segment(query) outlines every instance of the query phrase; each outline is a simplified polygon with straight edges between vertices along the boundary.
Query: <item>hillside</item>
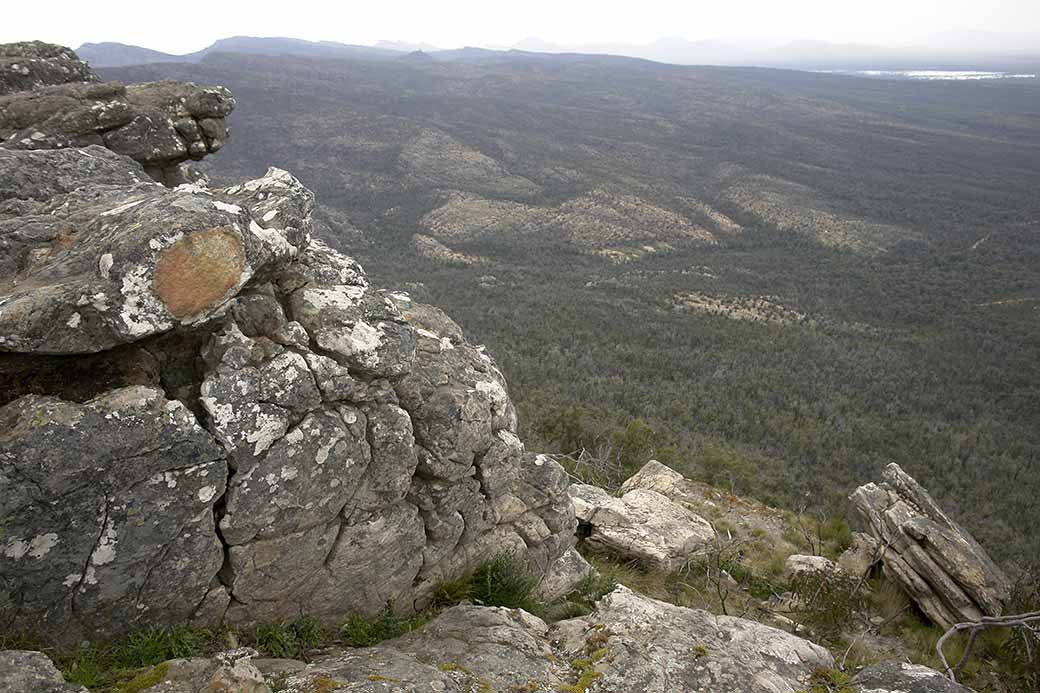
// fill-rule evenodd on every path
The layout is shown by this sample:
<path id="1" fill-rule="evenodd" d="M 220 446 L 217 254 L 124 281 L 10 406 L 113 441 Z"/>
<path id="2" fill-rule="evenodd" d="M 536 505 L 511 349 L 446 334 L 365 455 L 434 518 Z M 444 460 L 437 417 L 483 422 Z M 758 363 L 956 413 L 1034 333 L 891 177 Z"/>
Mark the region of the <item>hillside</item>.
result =
<path id="1" fill-rule="evenodd" d="M 1040 196 L 1040 89 L 1035 84 L 890 82 L 776 70 L 678 67 L 622 58 L 473 53 L 466 62 L 326 60 L 214 53 L 195 64 L 168 64 L 104 70 L 104 76 L 130 82 L 166 78 L 227 85 L 239 101 L 230 121 L 235 143 L 207 168 L 218 183 L 262 174 L 269 164 L 290 169 L 321 199 L 320 234 L 360 259 L 379 282 L 410 287 L 414 295 L 446 308 L 470 334 L 496 354 L 518 403 L 527 440 L 565 452 L 608 445 L 623 465 L 628 444 L 684 470 L 779 505 L 836 514 L 853 479 L 871 478 L 887 462 L 897 462 L 915 476 L 1001 559 L 1036 554 L 1040 391 Z"/>

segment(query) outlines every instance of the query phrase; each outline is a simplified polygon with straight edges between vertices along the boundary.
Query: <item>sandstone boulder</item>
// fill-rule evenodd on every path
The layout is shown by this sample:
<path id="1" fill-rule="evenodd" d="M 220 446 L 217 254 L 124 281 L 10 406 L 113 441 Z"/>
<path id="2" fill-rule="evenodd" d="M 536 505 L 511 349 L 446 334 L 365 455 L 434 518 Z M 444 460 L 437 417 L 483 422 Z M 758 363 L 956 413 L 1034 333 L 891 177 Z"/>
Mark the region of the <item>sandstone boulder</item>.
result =
<path id="1" fill-rule="evenodd" d="M 693 555 L 712 541 L 715 535 L 710 523 L 657 491 L 637 487 L 617 498 L 596 487 L 584 484 L 575 484 L 568 488 L 582 533 L 588 544 L 671 571 L 678 570 Z"/>
<path id="2" fill-rule="evenodd" d="M 881 484 L 869 483 L 857 489 L 849 496 L 854 509 L 871 535 L 884 546 L 882 561 L 885 572 L 897 581 L 932 621 L 945 629 L 960 621 L 974 621 L 984 616 L 1000 615 L 1009 596 L 1010 586 L 1008 578 L 970 534 L 951 519 L 925 490 L 896 464 L 890 464 L 884 469 Z"/>

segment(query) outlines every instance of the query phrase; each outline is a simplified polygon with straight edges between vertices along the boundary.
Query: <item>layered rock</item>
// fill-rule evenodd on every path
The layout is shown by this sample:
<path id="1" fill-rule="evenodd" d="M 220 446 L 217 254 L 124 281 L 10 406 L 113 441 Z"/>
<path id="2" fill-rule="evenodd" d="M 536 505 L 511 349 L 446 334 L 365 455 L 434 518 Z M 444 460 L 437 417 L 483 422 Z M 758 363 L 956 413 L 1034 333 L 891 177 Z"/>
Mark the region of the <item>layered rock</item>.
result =
<path id="1" fill-rule="evenodd" d="M 140 163 L 106 148 L 35 139 L 58 148 L 0 149 L 0 353 L 0 518 L 0 615 L 10 631 L 39 631 L 67 638 L 111 636 L 154 624 L 276 621 L 307 613 L 334 623 L 353 613 L 421 608 L 440 583 L 459 577 L 496 552 L 520 553 L 538 574 L 547 574 L 574 542 L 574 518 L 563 469 L 549 458 L 528 454 L 516 434 L 516 416 L 501 373 L 483 349 L 467 343 L 459 327 L 439 310 L 372 287 L 358 263 L 311 238 L 313 195 L 288 173 L 272 168 L 261 178 L 220 190 L 193 184 L 170 189 L 149 180 Z M 190 104 L 195 88 L 166 84 L 160 88 Z M 175 113 L 162 112 L 162 129 L 175 126 Z"/>
<path id="2" fill-rule="evenodd" d="M 224 119 L 234 107 L 234 100 L 226 89 L 174 82 L 160 82 L 127 86 L 112 82 L 103 82 L 68 48 L 35 42 L 0 46 L 0 149 L 35 150 L 101 145 L 139 161 L 152 179 L 171 185 L 187 182 L 188 176 L 179 165 L 219 150 L 227 140 L 228 132 Z"/>
<path id="3" fill-rule="evenodd" d="M 853 508 L 873 538 L 884 546 L 881 557 L 885 573 L 897 581 L 932 621 L 945 628 L 962 621 L 975 621 L 984 616 L 999 616 L 1009 596 L 1011 584 L 1003 572 L 969 533 L 945 514 L 927 491 L 896 464 L 889 464 L 883 472 L 881 484 L 869 483 L 856 489 L 850 496 Z"/>

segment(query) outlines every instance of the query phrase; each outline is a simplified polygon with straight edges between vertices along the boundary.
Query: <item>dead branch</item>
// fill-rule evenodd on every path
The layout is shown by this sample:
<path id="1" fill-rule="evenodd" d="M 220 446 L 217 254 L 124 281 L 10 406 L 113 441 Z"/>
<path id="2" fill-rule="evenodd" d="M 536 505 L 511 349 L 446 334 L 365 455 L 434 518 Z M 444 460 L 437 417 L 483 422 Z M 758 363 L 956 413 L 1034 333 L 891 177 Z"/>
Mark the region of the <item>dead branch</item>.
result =
<path id="1" fill-rule="evenodd" d="M 999 617 L 984 617 L 977 621 L 957 623 L 948 629 L 938 641 L 936 645 L 937 654 L 944 668 L 944 672 L 951 681 L 956 681 L 956 676 L 967 662 L 970 657 L 978 632 L 988 628 L 1011 628 L 1022 634 L 1026 640 L 1027 652 L 1031 662 L 1032 654 L 1029 637 L 1038 638 L 1038 625 L 1040 625 L 1040 611 L 1026 613 Z M 944 643 L 955 634 L 965 631 L 969 631 L 969 639 L 962 656 L 955 666 L 951 666 L 944 653 Z"/>

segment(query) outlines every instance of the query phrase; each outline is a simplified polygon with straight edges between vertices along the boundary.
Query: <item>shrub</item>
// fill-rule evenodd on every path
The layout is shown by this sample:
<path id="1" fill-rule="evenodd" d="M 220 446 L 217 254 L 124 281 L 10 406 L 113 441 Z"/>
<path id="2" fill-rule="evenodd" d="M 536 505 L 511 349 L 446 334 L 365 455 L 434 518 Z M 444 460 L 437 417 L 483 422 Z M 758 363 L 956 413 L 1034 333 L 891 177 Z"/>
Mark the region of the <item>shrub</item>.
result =
<path id="1" fill-rule="evenodd" d="M 471 580 L 472 587 L 470 593 L 473 600 L 487 606 L 499 606 L 523 609 L 533 613 L 542 612 L 542 606 L 533 596 L 538 581 L 530 572 L 526 563 L 522 558 L 512 554 L 502 553 L 483 563 L 475 572 Z"/>
<path id="2" fill-rule="evenodd" d="M 341 633 L 346 644 L 355 647 L 365 647 L 374 645 L 386 640 L 398 637 L 419 627 L 428 621 L 431 616 L 425 613 L 408 617 L 400 616 L 394 613 L 393 603 L 389 601 L 382 611 L 372 616 L 352 616 L 341 628 Z"/>
<path id="3" fill-rule="evenodd" d="M 272 657 L 297 659 L 306 657 L 306 652 L 319 646 L 326 638 L 326 631 L 321 623 L 311 617 L 303 616 L 289 623 L 264 625 L 257 627 L 254 632 L 255 646 L 261 652 Z"/>

